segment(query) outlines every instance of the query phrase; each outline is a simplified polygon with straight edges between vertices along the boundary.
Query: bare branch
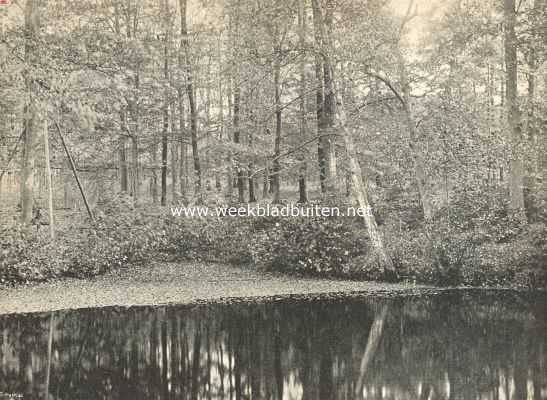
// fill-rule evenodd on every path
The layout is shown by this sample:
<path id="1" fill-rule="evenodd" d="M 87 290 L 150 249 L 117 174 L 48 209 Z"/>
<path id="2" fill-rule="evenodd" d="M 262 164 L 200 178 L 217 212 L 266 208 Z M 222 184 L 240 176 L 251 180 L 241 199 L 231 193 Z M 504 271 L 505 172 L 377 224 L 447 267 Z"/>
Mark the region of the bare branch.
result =
<path id="1" fill-rule="evenodd" d="M 365 71 L 365 74 L 369 76 L 373 77 L 379 80 L 385 84 L 393 93 L 397 98 L 405 109 L 406 109 L 407 105 L 405 101 L 399 92 L 394 86 L 387 78 L 380 75 L 372 72 L 370 71 Z"/>

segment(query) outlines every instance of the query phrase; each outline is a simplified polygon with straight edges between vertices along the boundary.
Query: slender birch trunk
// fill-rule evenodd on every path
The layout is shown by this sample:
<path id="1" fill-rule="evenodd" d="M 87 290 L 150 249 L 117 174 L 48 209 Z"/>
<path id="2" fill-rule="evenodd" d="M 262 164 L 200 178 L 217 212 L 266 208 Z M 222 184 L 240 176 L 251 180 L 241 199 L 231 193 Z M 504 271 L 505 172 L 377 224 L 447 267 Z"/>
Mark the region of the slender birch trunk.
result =
<path id="1" fill-rule="evenodd" d="M 34 192 L 35 156 L 37 143 L 38 129 L 38 118 L 36 92 L 36 84 L 29 68 L 25 73 L 26 104 L 25 105 L 25 119 L 22 166 L 21 183 L 21 222 L 25 224 L 29 224 L 32 218 L 34 202 Z M 39 8 L 41 4 L 41 0 L 27 0 L 25 7 L 25 63 L 29 65 L 35 62 L 37 57 L 37 43 L 39 31 L 40 17 L 40 12 Z"/>

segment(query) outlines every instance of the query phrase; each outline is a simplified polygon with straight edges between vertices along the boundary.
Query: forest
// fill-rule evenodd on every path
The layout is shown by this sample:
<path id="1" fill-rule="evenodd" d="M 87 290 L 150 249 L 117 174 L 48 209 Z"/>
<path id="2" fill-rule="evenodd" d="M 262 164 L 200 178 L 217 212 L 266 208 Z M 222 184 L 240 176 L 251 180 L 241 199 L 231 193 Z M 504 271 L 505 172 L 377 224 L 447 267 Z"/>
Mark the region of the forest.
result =
<path id="1" fill-rule="evenodd" d="M 448 285 L 542 287 L 547 286 L 547 0 L 108 0 L 6 0 L 0 6 L 0 284 L 40 281 L 66 276 L 84 277 L 157 259 L 220 261 L 289 273 Z M 369 206 L 373 213 L 355 217 L 269 218 L 173 218 L 170 206 L 239 204 Z"/>

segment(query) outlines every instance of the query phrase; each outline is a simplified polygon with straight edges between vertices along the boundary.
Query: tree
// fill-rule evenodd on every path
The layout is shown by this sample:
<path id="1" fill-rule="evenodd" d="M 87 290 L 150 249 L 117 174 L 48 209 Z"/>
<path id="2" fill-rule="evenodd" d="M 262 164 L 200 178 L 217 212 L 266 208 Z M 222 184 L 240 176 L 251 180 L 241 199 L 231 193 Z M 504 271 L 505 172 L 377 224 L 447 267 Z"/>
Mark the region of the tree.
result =
<path id="1" fill-rule="evenodd" d="M 40 128 L 39 123 L 39 115 L 38 86 L 33 75 L 31 65 L 36 62 L 39 55 L 39 39 L 40 19 L 42 12 L 42 2 L 39 0 L 27 0 L 24 11 L 25 23 L 25 51 L 24 60 L 26 65 L 25 80 L 26 99 L 25 108 L 24 137 L 21 184 L 21 221 L 26 224 L 29 224 L 33 216 L 34 196 L 34 188 L 35 160 L 38 141 L 38 137 Z"/>
<path id="2" fill-rule="evenodd" d="M 170 13 L 168 0 L 163 0 L 162 6 L 165 30 L 164 35 L 164 63 L 163 70 L 166 88 L 164 97 L 163 114 L 162 146 L 161 149 L 162 158 L 161 173 L 161 205 L 166 206 L 167 202 L 168 155 L 169 133 L 169 105 L 170 101 L 169 84 L 170 75 L 169 68 L 169 49 L 171 25 Z"/>
<path id="3" fill-rule="evenodd" d="M 194 87 L 193 84 L 193 74 L 190 53 L 190 43 L 187 20 L 187 0 L 179 0 L 179 3 L 181 11 L 181 42 L 182 46 L 181 51 L 184 51 L 186 67 L 186 92 L 189 104 L 191 141 L 194 169 L 196 177 L 195 184 L 195 192 L 199 201 L 202 199 L 202 174 L 199 154 L 198 139 L 198 118 Z"/>
<path id="4" fill-rule="evenodd" d="M 510 171 L 509 182 L 510 204 L 513 211 L 517 212 L 522 221 L 526 221 L 523 186 L 524 186 L 524 169 L 522 155 L 522 146 L 521 115 L 518 100 L 518 77 L 517 40 L 515 32 L 516 17 L 515 0 L 504 0 L 504 41 L 506 76 L 506 99 L 508 130 L 508 142 L 510 145 Z"/>
<path id="5" fill-rule="evenodd" d="M 321 186 L 322 192 L 333 192 L 336 187 L 335 183 L 336 177 L 336 157 L 334 140 L 331 134 L 334 124 L 335 105 L 333 89 L 333 75 L 334 71 L 331 60 L 326 49 L 331 45 L 331 38 L 333 26 L 332 16 L 334 4 L 331 0 L 327 1 L 325 8 L 325 17 L 323 17 L 323 13 L 318 0 L 312 0 L 312 5 L 316 46 L 319 50 L 318 53 L 323 58 L 316 58 L 316 78 L 320 86 L 318 84 L 318 92 L 316 96 L 317 106 L 318 146 L 318 156 Z"/>
<path id="6" fill-rule="evenodd" d="M 306 61 L 305 57 L 306 39 L 306 13 L 305 0 L 298 0 L 298 30 L 300 51 L 302 52 L 299 65 L 299 94 L 300 98 L 299 105 L 300 120 L 299 131 L 300 139 L 305 140 L 307 136 L 306 94 Z M 304 203 L 308 202 L 306 181 L 307 165 L 305 158 L 305 154 L 298 159 L 302 164 L 300 168 L 300 173 L 298 178 L 299 196 L 299 202 Z"/>
<path id="7" fill-rule="evenodd" d="M 335 113 L 339 126 L 339 130 L 344 142 L 348 160 L 353 192 L 358 204 L 361 209 L 371 210 L 367 186 L 363 179 L 363 173 L 358 160 L 357 152 L 352 133 L 348 127 L 347 113 L 345 107 L 343 97 L 339 89 L 336 80 L 332 78 L 332 94 L 336 102 Z M 383 239 L 377 223 L 376 219 L 372 213 L 366 212 L 363 216 L 364 221 L 373 250 L 378 258 L 378 262 L 384 270 L 385 276 L 390 279 L 394 279 L 396 275 L 394 264 L 384 245 Z M 335 54 L 333 45 L 330 41 L 327 46 L 322 48 L 326 53 L 324 57 L 328 61 Z M 319 25 L 321 37 L 326 37 L 325 29 L 323 25 Z M 333 69 L 328 76 L 333 77 Z M 333 65 L 329 63 L 331 70 Z M 315 2 L 318 0 L 311 0 Z"/>

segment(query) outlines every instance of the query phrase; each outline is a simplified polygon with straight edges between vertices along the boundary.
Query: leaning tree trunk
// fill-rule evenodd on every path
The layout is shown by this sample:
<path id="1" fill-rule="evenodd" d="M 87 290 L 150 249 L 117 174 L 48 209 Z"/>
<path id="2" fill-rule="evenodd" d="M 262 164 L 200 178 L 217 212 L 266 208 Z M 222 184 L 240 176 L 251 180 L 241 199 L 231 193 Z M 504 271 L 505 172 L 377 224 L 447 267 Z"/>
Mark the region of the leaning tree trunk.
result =
<path id="1" fill-rule="evenodd" d="M 506 99 L 508 130 L 508 141 L 511 147 L 509 183 L 510 205 L 512 210 L 518 213 L 520 219 L 524 222 L 526 222 L 523 185 L 524 187 L 524 169 L 523 165 L 521 144 L 522 140 L 521 125 L 521 117 L 518 102 L 518 84 L 517 69 L 518 65 L 517 52 L 517 40 L 515 32 L 516 17 L 515 4 L 515 0 L 504 0 L 504 11 L 505 35 L 504 39 L 506 74 Z"/>
<path id="2" fill-rule="evenodd" d="M 335 115 L 338 122 L 346 149 L 352 186 L 359 207 L 367 211 L 371 209 L 368 197 L 368 191 L 366 183 L 363 180 L 363 176 L 352 134 L 347 126 L 347 115 L 342 96 L 339 92 L 336 80 L 333 75 L 331 62 L 329 62 L 331 70 L 330 74 L 331 78 L 333 100 L 335 105 Z M 397 275 L 393 262 L 384 245 L 383 238 L 373 214 L 368 212 L 364 212 L 363 217 L 371 244 L 379 263 L 383 269 L 385 277 L 389 279 L 395 279 Z M 330 60 L 335 46 L 331 40 L 323 43 L 322 50 L 326 61 Z M 320 23 L 315 26 L 319 29 L 318 33 L 321 38 L 327 38 L 324 23 Z M 315 19 L 319 6 L 317 0 L 312 0 Z M 329 12 L 332 12 L 332 4 L 328 2 Z"/>
<path id="3" fill-rule="evenodd" d="M 336 91 L 337 107 L 336 115 L 341 128 L 343 138 L 347 153 L 350 177 L 351 177 L 352 188 L 360 208 L 366 210 L 370 210 L 370 204 L 368 198 L 368 192 L 366 184 L 363 180 L 362 175 L 362 171 L 358 161 L 358 157 L 352 134 L 347 127 L 347 119 L 344 105 L 341 97 Z M 375 218 L 372 213 L 365 212 L 363 217 L 366 225 L 369 238 L 373 248 L 376 252 L 380 263 L 383 267 L 386 278 L 393 279 L 397 275 L 392 260 L 385 249 L 381 232 L 380 232 Z"/>

